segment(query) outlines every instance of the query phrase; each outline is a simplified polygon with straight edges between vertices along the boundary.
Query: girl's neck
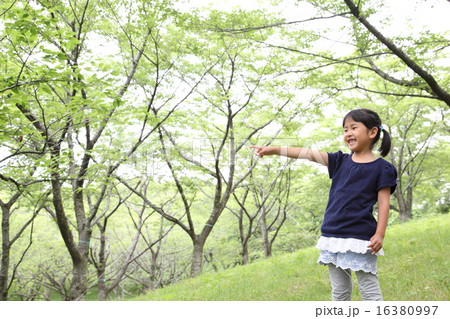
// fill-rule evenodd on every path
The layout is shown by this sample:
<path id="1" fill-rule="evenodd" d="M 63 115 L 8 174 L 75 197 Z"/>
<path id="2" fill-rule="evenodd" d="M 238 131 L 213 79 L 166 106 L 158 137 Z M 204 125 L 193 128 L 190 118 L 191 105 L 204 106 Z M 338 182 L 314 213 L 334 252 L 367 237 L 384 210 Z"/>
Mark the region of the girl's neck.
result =
<path id="1" fill-rule="evenodd" d="M 377 158 L 370 149 L 366 151 L 357 152 L 353 152 L 351 157 L 354 162 L 361 163 L 366 163 L 371 162 L 376 160 Z"/>

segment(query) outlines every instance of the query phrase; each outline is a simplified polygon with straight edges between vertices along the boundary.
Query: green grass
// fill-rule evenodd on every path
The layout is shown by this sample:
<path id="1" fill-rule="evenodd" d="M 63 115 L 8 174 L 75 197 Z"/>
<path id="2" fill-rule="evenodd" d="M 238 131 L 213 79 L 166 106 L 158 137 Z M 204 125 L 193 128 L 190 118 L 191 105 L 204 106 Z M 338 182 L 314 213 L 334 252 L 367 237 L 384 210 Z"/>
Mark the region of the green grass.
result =
<path id="1" fill-rule="evenodd" d="M 165 288 L 156 290 L 135 298 L 132 300 L 194 300 L 203 301 L 210 300 L 223 301 L 252 300 L 257 301 L 280 300 L 315 301 L 330 300 L 330 286 L 327 267 L 321 266 L 316 263 L 319 251 L 312 247 L 294 253 L 275 257 L 217 273 L 208 273 L 193 279 L 189 279 Z M 421 219 L 389 227 L 385 245 L 385 256 L 378 258 L 378 266 L 381 289 L 385 300 L 449 300 L 449 278 L 448 273 L 449 265 L 448 252 L 450 215 Z M 356 284 L 355 285 L 353 300 L 361 300 Z"/>

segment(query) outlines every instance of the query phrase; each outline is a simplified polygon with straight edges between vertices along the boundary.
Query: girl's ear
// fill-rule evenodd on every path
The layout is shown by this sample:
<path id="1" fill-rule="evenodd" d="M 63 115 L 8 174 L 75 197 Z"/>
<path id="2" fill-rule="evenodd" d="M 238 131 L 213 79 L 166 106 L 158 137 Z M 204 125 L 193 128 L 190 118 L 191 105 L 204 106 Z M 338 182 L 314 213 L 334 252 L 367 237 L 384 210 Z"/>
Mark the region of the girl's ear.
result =
<path id="1" fill-rule="evenodd" d="M 377 136 L 379 128 L 377 127 L 373 127 L 373 128 L 369 130 L 369 137 L 373 139 L 374 138 Z"/>

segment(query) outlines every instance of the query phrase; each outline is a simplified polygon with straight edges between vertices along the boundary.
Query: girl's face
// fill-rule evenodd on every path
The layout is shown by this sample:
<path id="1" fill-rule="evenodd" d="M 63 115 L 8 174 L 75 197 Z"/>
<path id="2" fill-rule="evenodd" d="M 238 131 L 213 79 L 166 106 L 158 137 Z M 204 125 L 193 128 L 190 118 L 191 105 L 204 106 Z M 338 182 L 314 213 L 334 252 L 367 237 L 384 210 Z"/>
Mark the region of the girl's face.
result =
<path id="1" fill-rule="evenodd" d="M 372 150 L 372 141 L 376 136 L 377 132 L 377 128 L 368 129 L 362 122 L 356 122 L 350 117 L 345 120 L 344 127 L 344 140 L 346 144 L 350 150 L 356 153 L 364 151 Z"/>

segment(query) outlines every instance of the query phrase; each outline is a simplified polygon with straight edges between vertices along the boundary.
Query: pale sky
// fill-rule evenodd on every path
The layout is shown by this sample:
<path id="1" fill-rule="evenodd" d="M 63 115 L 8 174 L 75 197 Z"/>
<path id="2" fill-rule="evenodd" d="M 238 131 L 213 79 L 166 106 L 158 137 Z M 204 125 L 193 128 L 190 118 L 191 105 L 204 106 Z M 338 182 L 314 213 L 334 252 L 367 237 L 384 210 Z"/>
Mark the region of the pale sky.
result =
<path id="1" fill-rule="evenodd" d="M 435 31 L 450 30 L 450 23 L 448 19 L 450 15 L 450 1 L 440 0 L 382 0 L 384 11 L 391 14 L 396 17 L 391 23 L 390 30 L 402 31 L 407 32 L 412 30 L 405 26 L 410 22 L 416 27 L 421 29 L 425 26 L 429 27 L 431 31 Z M 237 7 L 248 10 L 260 8 L 275 8 L 269 4 L 273 1 L 267 0 L 184 0 L 183 8 L 196 7 L 211 7 L 219 9 L 227 9 Z M 286 0 L 281 8 L 285 8 L 286 18 L 289 20 L 296 20 L 310 15 L 312 11 L 308 10 L 308 6 L 302 5 L 294 5 L 301 3 L 297 0 Z"/>

